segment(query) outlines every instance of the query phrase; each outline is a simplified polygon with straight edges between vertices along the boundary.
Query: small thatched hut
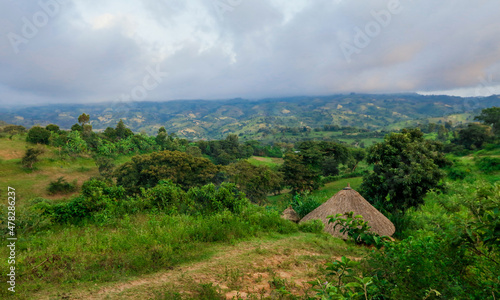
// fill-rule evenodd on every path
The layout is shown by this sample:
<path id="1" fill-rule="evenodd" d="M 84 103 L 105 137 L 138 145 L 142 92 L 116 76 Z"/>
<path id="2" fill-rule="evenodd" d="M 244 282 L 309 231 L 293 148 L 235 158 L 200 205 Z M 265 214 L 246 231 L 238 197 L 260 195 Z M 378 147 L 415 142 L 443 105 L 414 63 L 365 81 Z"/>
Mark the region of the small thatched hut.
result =
<path id="1" fill-rule="evenodd" d="M 335 215 L 339 213 L 343 214 L 347 212 L 353 211 L 355 215 L 362 215 L 365 221 L 367 221 L 369 226 L 371 226 L 371 231 L 381 235 L 390 236 L 395 233 L 395 228 L 394 224 L 375 208 L 357 192 L 349 186 L 340 191 L 327 201 L 304 217 L 300 222 L 303 222 L 314 219 L 320 219 L 325 225 L 325 231 L 337 237 L 346 238 L 346 235 L 341 234 L 338 225 L 335 231 L 332 223 L 328 223 L 328 216 Z"/>
<path id="2" fill-rule="evenodd" d="M 292 207 L 288 207 L 282 214 L 281 217 L 287 220 L 293 221 L 293 222 L 297 223 L 300 221 L 300 217 L 297 213 Z"/>

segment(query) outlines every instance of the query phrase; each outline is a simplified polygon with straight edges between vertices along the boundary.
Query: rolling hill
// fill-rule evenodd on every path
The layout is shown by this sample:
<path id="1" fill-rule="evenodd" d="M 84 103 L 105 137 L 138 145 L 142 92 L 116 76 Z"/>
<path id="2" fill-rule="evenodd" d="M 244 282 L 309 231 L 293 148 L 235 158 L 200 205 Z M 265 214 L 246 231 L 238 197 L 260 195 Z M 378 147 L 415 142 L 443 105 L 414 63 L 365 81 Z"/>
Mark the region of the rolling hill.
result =
<path id="1" fill-rule="evenodd" d="M 88 104 L 63 104 L 4 109 L 0 113 L 0 120 L 10 123 L 27 127 L 55 123 L 66 129 L 77 123 L 78 116 L 83 112 L 90 114 L 93 130 L 103 130 L 109 126 L 114 127 L 121 118 L 132 131 L 153 134 L 163 125 L 169 132 L 176 132 L 179 136 L 194 139 L 219 139 L 230 133 L 245 135 L 252 135 L 264 128 L 297 127 L 321 127 L 325 125 L 351 126 L 373 130 L 394 130 L 420 122 L 425 123 L 429 118 L 434 122 L 451 120 L 456 123 L 473 121 L 473 116 L 483 108 L 500 105 L 500 96 L 492 96 L 484 98 L 466 98 L 447 96 L 425 96 L 417 94 L 352 94 L 347 95 L 310 96 L 253 100 L 238 99 L 224 100 L 183 100 L 160 102 L 123 102 Z"/>

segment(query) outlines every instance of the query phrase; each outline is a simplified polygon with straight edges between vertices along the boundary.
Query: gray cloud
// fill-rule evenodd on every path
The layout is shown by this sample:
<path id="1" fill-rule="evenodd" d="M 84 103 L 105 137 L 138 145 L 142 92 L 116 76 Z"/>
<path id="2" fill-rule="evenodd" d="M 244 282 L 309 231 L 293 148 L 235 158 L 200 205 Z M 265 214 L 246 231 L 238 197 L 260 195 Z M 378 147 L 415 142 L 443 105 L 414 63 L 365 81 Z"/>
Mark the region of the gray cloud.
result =
<path id="1" fill-rule="evenodd" d="M 156 88 L 148 91 L 147 100 L 204 99 L 247 97 L 251 98 L 347 92 L 425 92 L 476 88 L 483 78 L 492 77 L 491 86 L 500 85 L 500 28 L 498 18 L 499 7 L 495 0 L 471 1 L 431 1 L 391 0 L 361 1 L 259 0 L 127 1 L 105 0 L 99 1 L 65 0 L 51 16 L 38 2 L 4 1 L 0 3 L 0 104 L 27 103 L 108 101 L 116 99 L 142 83 L 148 68 L 158 68 L 168 74 Z M 28 37 L 22 32 L 28 19 L 37 33 Z M 12 47 L 13 33 L 26 41 Z M 355 50 L 346 60 L 346 44 Z M 42 0 L 41 3 L 57 3 L 64 0 Z M 396 13 L 390 13 L 391 5 L 398 8 Z M 359 48 L 360 34 L 364 43 Z"/>

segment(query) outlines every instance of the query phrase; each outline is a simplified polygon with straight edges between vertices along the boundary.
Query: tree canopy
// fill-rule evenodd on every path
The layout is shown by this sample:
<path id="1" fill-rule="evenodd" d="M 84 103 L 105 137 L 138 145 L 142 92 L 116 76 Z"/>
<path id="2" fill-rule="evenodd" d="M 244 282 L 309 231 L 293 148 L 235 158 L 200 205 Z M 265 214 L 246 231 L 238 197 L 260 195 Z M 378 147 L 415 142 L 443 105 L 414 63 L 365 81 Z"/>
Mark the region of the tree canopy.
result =
<path id="1" fill-rule="evenodd" d="M 475 117 L 476 121 L 477 120 L 483 121 L 486 125 L 492 125 L 493 131 L 496 135 L 500 135 L 500 107 L 493 107 L 489 108 L 483 109 L 480 115 Z"/>
<path id="2" fill-rule="evenodd" d="M 169 180 L 186 190 L 195 186 L 200 186 L 209 183 L 219 171 L 217 167 L 206 158 L 194 157 L 185 153 L 177 151 L 161 151 L 150 154 L 134 156 L 131 161 L 124 164 L 117 168 L 115 175 L 117 176 L 117 184 L 132 190 L 138 191 L 138 187 L 153 187 L 161 180 Z"/>
<path id="3" fill-rule="evenodd" d="M 438 187 L 445 174 L 440 168 L 446 165 L 447 161 L 439 151 L 440 145 L 435 142 L 423 139 L 423 133 L 418 129 L 404 130 L 400 133 L 393 133 L 387 136 L 384 141 L 373 146 L 369 151 L 367 159 L 368 163 L 374 164 L 373 172 L 364 176 L 361 192 L 368 200 L 389 211 L 396 212 L 403 212 L 410 207 L 421 204 L 426 193 L 431 189 Z"/>
<path id="4" fill-rule="evenodd" d="M 31 128 L 28 132 L 26 140 L 29 142 L 37 144 L 48 144 L 51 133 L 50 131 L 46 129 L 41 127 L 36 126 Z"/>

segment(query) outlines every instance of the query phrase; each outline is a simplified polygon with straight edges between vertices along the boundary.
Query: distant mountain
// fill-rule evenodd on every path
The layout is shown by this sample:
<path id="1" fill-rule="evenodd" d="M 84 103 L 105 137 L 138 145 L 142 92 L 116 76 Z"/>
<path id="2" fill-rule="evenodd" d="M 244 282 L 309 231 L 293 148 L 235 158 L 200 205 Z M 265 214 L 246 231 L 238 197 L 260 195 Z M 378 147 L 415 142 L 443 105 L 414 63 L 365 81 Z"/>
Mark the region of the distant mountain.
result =
<path id="1" fill-rule="evenodd" d="M 494 106 L 500 106 L 500 96 L 493 96 L 482 98 L 466 98 L 447 96 L 426 96 L 415 94 L 352 94 L 315 97 L 296 97 L 253 100 L 238 99 L 226 100 L 185 100 L 161 102 L 145 102 L 49 105 L 16 109 L 4 109 L 0 114 L 0 120 L 10 123 L 28 127 L 53 123 L 67 129 L 77 122 L 78 116 L 82 113 L 90 114 L 91 124 L 95 130 L 102 130 L 109 126 L 114 127 L 121 118 L 135 132 L 143 131 L 153 135 L 162 125 L 170 132 L 175 132 L 180 136 L 192 139 L 220 139 L 229 133 L 252 134 L 262 128 L 307 126 L 313 128 L 328 125 L 351 126 L 375 130 L 394 129 L 416 119 L 424 121 L 430 118 L 439 118 L 452 115 L 464 115 L 463 121 L 471 121 L 473 115 L 477 114 L 481 109 Z"/>

